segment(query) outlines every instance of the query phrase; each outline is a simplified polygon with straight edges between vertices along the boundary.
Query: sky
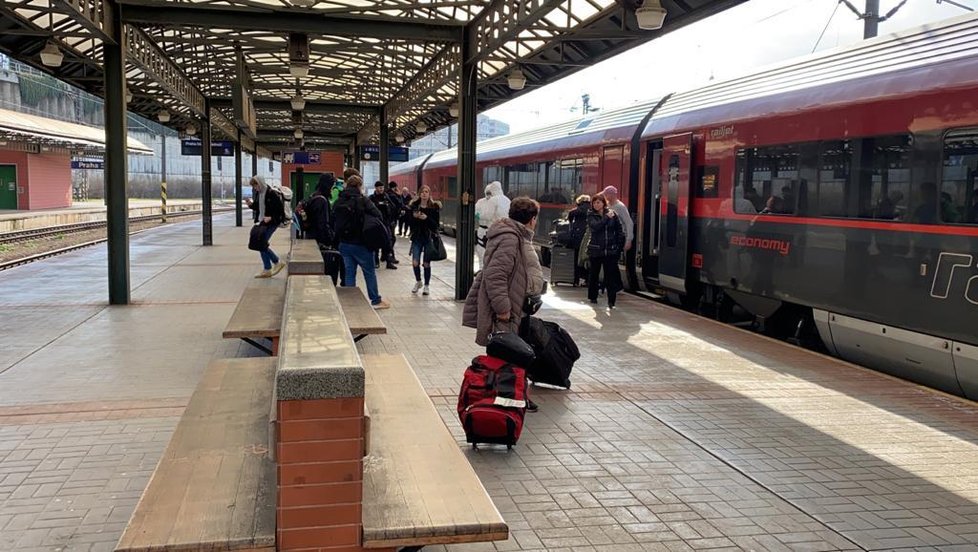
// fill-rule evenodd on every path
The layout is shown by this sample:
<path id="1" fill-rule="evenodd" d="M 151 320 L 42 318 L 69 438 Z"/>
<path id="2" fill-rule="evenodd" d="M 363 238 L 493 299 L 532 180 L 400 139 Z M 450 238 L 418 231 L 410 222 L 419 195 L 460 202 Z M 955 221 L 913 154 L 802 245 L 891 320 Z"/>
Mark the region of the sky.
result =
<path id="1" fill-rule="evenodd" d="M 744 74 L 752 69 L 819 51 L 853 43 L 862 39 L 863 22 L 836 0 L 751 0 L 717 15 L 678 30 L 591 67 L 535 90 L 485 113 L 510 125 L 511 132 L 516 133 L 581 116 L 581 95 L 588 93 L 592 107 L 610 109 L 692 88 L 713 78 L 722 80 Z M 969 13 L 964 9 L 939 0 L 909 0 L 892 18 L 880 24 L 878 33 L 882 35 Z M 884 14 L 897 5 L 900 0 L 880 0 L 880 12 Z M 956 0 L 961 4 L 978 10 L 978 0 Z M 851 0 L 858 7 L 864 7 L 864 0 Z"/>

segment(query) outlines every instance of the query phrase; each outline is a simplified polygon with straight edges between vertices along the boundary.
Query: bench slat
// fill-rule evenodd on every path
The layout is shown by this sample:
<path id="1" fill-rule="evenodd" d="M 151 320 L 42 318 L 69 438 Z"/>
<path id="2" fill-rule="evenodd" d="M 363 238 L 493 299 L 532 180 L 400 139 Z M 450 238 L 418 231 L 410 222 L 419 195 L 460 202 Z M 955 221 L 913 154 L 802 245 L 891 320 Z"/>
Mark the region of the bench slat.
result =
<path id="1" fill-rule="evenodd" d="M 222 334 L 223 338 L 278 337 L 281 330 L 283 307 L 285 299 L 286 278 L 281 278 L 253 279 L 245 289 L 232 316 Z"/>
<path id="2" fill-rule="evenodd" d="M 336 291 L 351 333 L 357 335 L 375 335 L 387 333 L 386 326 L 361 289 L 357 287 L 338 287 Z"/>
<path id="3" fill-rule="evenodd" d="M 218 359 L 208 366 L 115 550 L 129 552 L 176 552 L 214 550 L 275 550 L 275 470 L 267 452 L 268 415 L 276 364 L 275 358 Z"/>
<path id="4" fill-rule="evenodd" d="M 377 548 L 507 540 L 508 528 L 459 445 L 449 431 L 403 355 L 363 355 L 362 359 L 366 376 L 366 399 L 371 415 L 371 451 L 364 461 L 363 518 L 363 547 Z"/>

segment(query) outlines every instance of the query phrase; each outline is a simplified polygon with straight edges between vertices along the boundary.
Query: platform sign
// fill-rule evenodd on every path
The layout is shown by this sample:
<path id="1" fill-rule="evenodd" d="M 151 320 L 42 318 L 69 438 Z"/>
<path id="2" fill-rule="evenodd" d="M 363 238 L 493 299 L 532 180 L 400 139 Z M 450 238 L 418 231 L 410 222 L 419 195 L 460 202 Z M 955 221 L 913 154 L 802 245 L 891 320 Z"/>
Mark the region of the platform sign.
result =
<path id="1" fill-rule="evenodd" d="M 297 151 L 293 152 L 283 152 L 282 163 L 296 165 L 319 165 L 321 162 L 321 152 L 311 151 Z"/>
<path id="2" fill-rule="evenodd" d="M 83 169 L 100 170 L 104 170 L 104 160 L 82 159 L 77 159 L 75 160 L 71 160 L 71 169 Z"/>
<path id="3" fill-rule="evenodd" d="M 212 141 L 211 146 L 211 155 L 222 157 L 234 157 L 234 143 L 231 141 Z M 194 138 L 181 140 L 181 154 L 187 156 L 201 156 L 202 144 L 201 140 Z"/>
<path id="4" fill-rule="evenodd" d="M 361 160 L 370 161 L 379 161 L 380 157 L 380 145 L 364 145 L 358 147 L 358 155 Z M 409 148 L 400 146 L 390 146 L 388 149 L 389 162 L 405 162 L 409 160 Z"/>

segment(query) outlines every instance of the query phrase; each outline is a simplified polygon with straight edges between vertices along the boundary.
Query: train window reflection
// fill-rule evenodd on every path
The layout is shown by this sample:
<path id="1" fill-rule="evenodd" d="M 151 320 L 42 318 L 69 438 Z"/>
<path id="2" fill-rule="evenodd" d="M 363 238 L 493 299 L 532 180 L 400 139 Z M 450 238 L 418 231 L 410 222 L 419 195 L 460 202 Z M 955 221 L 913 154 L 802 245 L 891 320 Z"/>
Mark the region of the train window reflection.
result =
<path id="1" fill-rule="evenodd" d="M 955 223 L 978 224 L 978 191 L 975 184 L 975 176 L 978 171 L 978 129 L 950 131 L 945 137 L 944 148 L 942 180 L 940 196 L 940 210 L 941 218 L 944 222 Z"/>
<path id="2" fill-rule="evenodd" d="M 907 206 L 911 196 L 911 165 L 912 139 L 910 135 L 867 138 L 855 141 L 856 147 L 859 151 L 858 188 L 856 215 L 860 218 L 868 218 L 884 220 L 906 220 Z"/>
<path id="3" fill-rule="evenodd" d="M 817 213 L 822 216 L 839 217 L 847 217 L 846 202 L 846 189 L 849 178 L 852 154 L 849 141 L 828 141 L 821 144 L 819 159 L 818 199 L 818 208 Z"/>
<path id="4" fill-rule="evenodd" d="M 803 170 L 800 163 L 802 156 L 802 145 L 784 145 L 748 149 L 737 152 L 736 184 L 734 194 L 734 210 L 745 215 L 754 213 L 787 215 L 796 213 L 799 203 L 798 198 Z M 807 199 L 801 203 L 807 205 Z"/>

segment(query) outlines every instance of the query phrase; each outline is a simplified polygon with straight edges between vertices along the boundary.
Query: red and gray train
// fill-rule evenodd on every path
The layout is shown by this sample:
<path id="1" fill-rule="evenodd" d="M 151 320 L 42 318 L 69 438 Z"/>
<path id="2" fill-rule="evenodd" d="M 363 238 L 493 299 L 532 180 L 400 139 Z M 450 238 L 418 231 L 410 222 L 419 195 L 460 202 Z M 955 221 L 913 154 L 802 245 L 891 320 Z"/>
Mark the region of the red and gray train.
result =
<path id="1" fill-rule="evenodd" d="M 477 154 L 478 188 L 498 179 L 510 197 L 529 195 L 543 204 L 537 239 L 544 248 L 551 221 L 564 215 L 578 194 L 592 194 L 609 185 L 617 186 L 636 223 L 636 245 L 620 265 L 631 291 L 655 291 L 685 305 L 705 308 L 719 316 L 748 313 L 768 331 L 786 337 L 818 340 L 833 355 L 958 395 L 978 400 L 978 99 L 978 16 L 969 15 L 759 70 L 747 76 L 705 86 L 581 120 L 481 142 Z M 414 189 L 424 183 L 447 205 L 442 219 L 452 232 L 457 203 L 456 151 L 447 150 L 391 168 L 392 180 Z"/>

